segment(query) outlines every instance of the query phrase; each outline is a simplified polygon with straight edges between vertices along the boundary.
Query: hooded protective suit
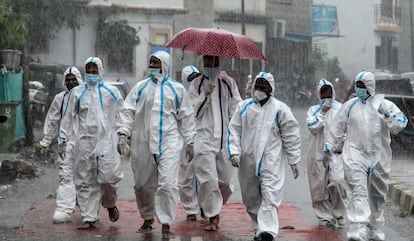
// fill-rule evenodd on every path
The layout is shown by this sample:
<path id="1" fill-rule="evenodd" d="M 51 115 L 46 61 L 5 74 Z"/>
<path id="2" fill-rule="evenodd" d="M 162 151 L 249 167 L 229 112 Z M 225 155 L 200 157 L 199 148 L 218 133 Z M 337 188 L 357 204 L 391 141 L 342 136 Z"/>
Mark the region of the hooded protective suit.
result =
<path id="1" fill-rule="evenodd" d="M 183 148 L 181 154 L 181 161 L 180 165 L 178 182 L 179 194 L 181 202 L 187 215 L 194 214 L 199 214 L 199 207 L 197 195 L 197 181 L 195 177 L 194 170 L 192 163 L 186 158 L 185 153 L 185 148 Z M 182 70 L 181 77 L 181 81 L 184 86 L 189 86 L 192 82 L 188 82 L 188 78 L 191 74 L 195 73 L 199 73 L 198 69 L 192 65 L 187 65 Z"/>
<path id="2" fill-rule="evenodd" d="M 319 104 L 312 106 L 308 109 L 306 123 L 307 123 L 307 127 L 311 134 L 309 149 L 307 157 L 307 166 L 309 182 L 313 208 L 317 218 L 321 221 L 325 220 L 333 224 L 336 224 L 336 218 L 343 217 L 345 214 L 345 207 L 340 195 L 343 190 L 340 190 L 341 186 L 333 180 L 343 179 L 343 166 L 341 162 L 342 158 L 335 157 L 336 161 L 331 163 L 327 170 L 324 166 L 323 160 L 324 156 L 323 148 L 325 143 L 325 138 L 329 132 L 329 128 L 332 123 L 337 112 L 340 108 L 343 105 L 335 100 L 336 96 L 334 87 L 331 82 L 321 78 L 316 91 L 320 97 L 321 88 L 326 85 L 330 86 L 332 90 L 332 100 L 321 100 Z M 325 113 L 322 111 L 325 101 L 332 101 L 330 109 Z M 331 175 L 340 175 L 338 178 Z M 335 171 L 335 173 L 329 171 Z"/>
<path id="3" fill-rule="evenodd" d="M 356 76 L 355 82 L 362 81 L 365 85 L 370 95 L 366 100 L 362 100 L 357 97 L 351 99 L 345 102 L 337 114 L 329 134 L 325 148 L 326 151 L 332 150 L 335 143 L 346 134 L 347 137 L 343 147 L 344 171 L 345 178 L 351 187 L 352 191 L 352 197 L 347 212 L 348 218 L 351 223 L 347 234 L 348 238 L 353 238 L 357 240 L 367 240 L 368 237 L 366 227 L 369 223 L 369 236 L 378 240 L 384 240 L 385 236 L 379 228 L 384 222 L 383 210 L 388 190 L 387 182 L 391 167 L 392 155 L 390 144 L 390 133 L 396 134 L 407 125 L 407 118 L 399 109 L 395 104 L 388 100 L 384 99 L 382 95 L 375 95 L 375 78 L 372 73 L 363 71 Z M 379 112 L 380 107 L 390 115 L 387 117 Z"/>
<path id="4" fill-rule="evenodd" d="M 139 81 L 132 89 L 126 98 L 120 113 L 120 119 L 118 123 L 118 132 L 131 137 L 131 152 L 130 159 L 134 175 L 136 200 L 142 218 L 148 220 L 154 218 L 154 211 L 161 224 L 171 225 L 175 219 L 178 200 L 178 178 L 181 149 L 194 141 L 194 123 L 192 106 L 187 93 L 182 84 L 168 77 L 170 61 L 170 55 L 164 51 L 158 51 L 150 55 L 155 57 L 161 61 L 162 74 Z"/>
<path id="5" fill-rule="evenodd" d="M 196 177 L 200 184 L 198 197 L 200 205 L 203 209 L 205 215 L 210 218 L 219 214 L 222 208 L 234 190 L 231 180 L 234 169 L 231 164 L 227 159 L 226 148 L 225 149 L 229 121 L 237 106 L 241 99 L 236 82 L 223 71 L 214 79 L 210 80 L 206 77 L 205 73 L 194 79 L 191 84 L 189 94 L 192 101 L 195 114 L 196 126 L 197 133 L 195 139 L 193 164 Z M 214 91 L 209 95 L 205 96 L 204 89 L 209 82 L 215 85 Z"/>
<path id="6" fill-rule="evenodd" d="M 288 164 L 292 165 L 298 163 L 301 157 L 300 145 L 301 147 L 300 129 L 297 121 L 287 105 L 273 97 L 270 97 L 268 101 L 262 106 L 257 102 L 251 98 L 245 100 L 239 103 L 229 125 L 228 138 L 228 156 L 239 155 L 240 159 L 239 175 L 239 179 L 243 202 L 252 221 L 255 229 L 257 228 L 256 234 L 263 232 L 271 233 L 273 236 L 277 236 L 279 228 L 278 215 L 278 209 L 282 200 L 282 187 L 284 183 L 285 173 L 285 165 L 282 160 L 286 157 Z M 261 72 L 256 77 L 253 83 L 253 89 L 258 78 L 263 78 L 268 81 L 272 88 L 272 96 L 275 90 L 274 85 L 274 77 L 269 73 Z"/>
<path id="7" fill-rule="evenodd" d="M 116 188 L 117 184 L 123 177 L 121 160 L 116 148 L 118 139 L 115 126 L 119 111 L 123 103 L 123 99 L 118 89 L 101 81 L 94 86 L 86 82 L 72 89 L 69 95 L 68 103 L 64 113 L 61 130 L 63 134 L 67 137 L 68 141 L 74 143 L 73 160 L 74 181 L 78 195 L 77 197 L 83 222 L 93 222 L 99 220 L 100 201 L 105 208 L 111 208 L 115 206 L 117 197 L 117 192 Z M 86 60 L 85 65 L 91 62 L 97 64 L 99 71 L 99 75 L 102 81 L 103 69 L 101 60 L 96 57 L 91 57 Z M 79 123 L 77 126 L 73 123 Z"/>
<path id="8" fill-rule="evenodd" d="M 61 143 L 64 138 L 58 138 L 58 142 L 67 146 L 66 151 L 65 158 L 58 157 L 59 171 L 59 175 L 60 179 L 57 191 L 56 202 L 56 211 L 71 214 L 74 210 L 76 203 L 76 192 L 73 180 L 73 175 L 71 154 L 73 146 L 73 143 Z M 46 117 L 43 130 L 44 136 L 40 143 L 41 146 L 48 148 L 55 137 L 57 136 L 64 110 L 68 100 L 69 92 L 65 84 L 65 79 L 68 74 L 72 74 L 76 77 L 78 84 L 83 83 L 80 71 L 75 67 L 68 67 L 63 74 L 63 85 L 66 89 L 55 96 L 51 104 Z"/>

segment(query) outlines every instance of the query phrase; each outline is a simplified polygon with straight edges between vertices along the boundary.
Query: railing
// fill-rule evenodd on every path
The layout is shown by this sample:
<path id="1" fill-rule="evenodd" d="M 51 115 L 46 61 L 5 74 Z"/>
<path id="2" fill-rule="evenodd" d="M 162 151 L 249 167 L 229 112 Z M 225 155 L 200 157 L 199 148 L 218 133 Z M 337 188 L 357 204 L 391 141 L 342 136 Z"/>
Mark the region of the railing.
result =
<path id="1" fill-rule="evenodd" d="M 401 7 L 399 6 L 394 5 L 390 6 L 382 4 L 374 4 L 374 19 L 375 23 L 377 26 L 377 30 L 384 31 L 398 32 L 401 31 Z"/>

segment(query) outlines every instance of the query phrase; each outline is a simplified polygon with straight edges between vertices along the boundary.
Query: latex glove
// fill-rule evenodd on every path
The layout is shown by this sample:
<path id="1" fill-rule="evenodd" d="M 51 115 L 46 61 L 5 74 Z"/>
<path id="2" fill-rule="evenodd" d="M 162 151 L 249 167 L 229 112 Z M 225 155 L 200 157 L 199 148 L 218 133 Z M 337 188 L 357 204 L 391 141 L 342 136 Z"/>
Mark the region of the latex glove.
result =
<path id="1" fill-rule="evenodd" d="M 186 156 L 188 161 L 191 162 L 194 156 L 194 143 L 191 143 L 187 145 L 186 148 Z"/>
<path id="2" fill-rule="evenodd" d="M 388 118 L 390 116 L 389 113 L 385 108 L 383 104 L 381 104 L 378 109 L 378 112 L 383 115 L 386 117 L 384 118 Z"/>
<path id="3" fill-rule="evenodd" d="M 128 143 L 128 139 L 126 135 L 124 134 L 120 134 L 119 137 L 117 146 L 117 150 L 120 155 L 130 156 L 130 148 Z"/>
<path id="4" fill-rule="evenodd" d="M 214 84 L 209 82 L 210 83 L 207 83 L 204 87 L 204 94 L 207 96 L 211 94 L 214 90 L 215 86 Z"/>
<path id="5" fill-rule="evenodd" d="M 325 168 L 329 167 L 330 159 L 331 155 L 329 151 L 328 152 L 324 152 L 323 158 L 322 162 L 323 160 L 323 164 Z"/>
<path id="6" fill-rule="evenodd" d="M 299 171 L 296 164 L 292 164 L 294 165 L 291 165 L 291 169 L 293 174 L 294 179 L 297 179 L 299 175 Z"/>
<path id="7" fill-rule="evenodd" d="M 65 158 L 66 149 L 66 145 L 62 144 L 58 144 L 58 152 L 59 156 L 63 159 Z"/>
<path id="8" fill-rule="evenodd" d="M 328 112 L 332 105 L 330 105 L 332 104 L 328 102 L 324 102 L 323 107 L 322 105 L 321 113 L 324 114 L 327 112 Z"/>
<path id="9" fill-rule="evenodd" d="M 233 166 L 238 168 L 240 165 L 240 159 L 239 155 L 232 155 L 229 159 L 231 162 Z"/>

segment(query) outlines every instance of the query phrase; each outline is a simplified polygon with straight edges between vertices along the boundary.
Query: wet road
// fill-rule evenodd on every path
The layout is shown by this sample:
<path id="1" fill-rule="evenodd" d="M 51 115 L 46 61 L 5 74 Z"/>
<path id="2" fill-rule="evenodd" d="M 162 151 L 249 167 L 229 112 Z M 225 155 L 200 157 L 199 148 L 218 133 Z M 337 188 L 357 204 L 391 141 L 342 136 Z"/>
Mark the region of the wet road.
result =
<path id="1" fill-rule="evenodd" d="M 146 235 L 135 232 L 142 222 L 134 201 L 132 173 L 128 162 L 124 162 L 125 177 L 120 184 L 119 191 L 121 218 L 117 223 L 109 223 L 105 209 L 101 211 L 101 220 L 96 229 L 87 231 L 80 231 L 75 228 L 80 221 L 78 212 L 73 215 L 73 223 L 53 225 L 51 219 L 54 209 L 54 195 L 57 184 L 57 168 L 46 169 L 39 177 L 32 180 L 22 180 L 17 182 L 9 189 L 0 194 L 0 223 L 0 240 L 135 240 L 161 240 L 160 233 L 161 227 L 157 226 L 152 235 Z M 281 229 L 277 240 L 316 240 L 320 241 L 327 240 L 345 240 L 344 236 L 346 228 L 321 228 L 317 226 L 317 221 L 312 211 L 307 177 L 304 162 L 299 164 L 300 175 L 297 181 L 293 179 L 290 169 L 286 168 L 286 178 L 284 190 L 284 202 L 280 210 L 280 223 Z M 172 227 L 177 236 L 174 240 L 252 240 L 253 236 L 249 219 L 242 206 L 237 177 L 233 180 L 235 191 L 229 201 L 231 203 L 225 206 L 221 215 L 220 230 L 216 233 L 201 232 L 201 222 L 190 223 L 186 221 L 181 206 L 178 210 L 176 222 Z M 398 213 L 398 208 L 389 202 L 385 210 L 386 224 L 384 231 L 388 240 L 397 241 L 414 241 L 414 217 L 399 218 Z M 302 150 L 306 154 L 308 139 L 308 134 L 306 129 L 302 128 L 303 145 Z M 296 108 L 294 113 L 303 127 L 305 111 Z"/>

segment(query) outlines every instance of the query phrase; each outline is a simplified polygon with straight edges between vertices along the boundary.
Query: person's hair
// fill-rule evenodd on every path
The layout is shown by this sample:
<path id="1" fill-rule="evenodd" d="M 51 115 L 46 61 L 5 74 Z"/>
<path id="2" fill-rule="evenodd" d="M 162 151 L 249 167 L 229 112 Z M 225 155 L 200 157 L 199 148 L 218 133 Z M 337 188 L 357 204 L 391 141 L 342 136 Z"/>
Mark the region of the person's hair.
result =
<path id="1" fill-rule="evenodd" d="M 94 63 L 94 62 L 91 62 L 87 63 L 85 67 L 87 68 L 95 66 L 96 67 L 98 67 L 97 64 Z"/>
<path id="2" fill-rule="evenodd" d="M 329 85 L 323 85 L 320 90 L 321 95 L 323 92 L 326 92 L 330 90 L 331 91 L 332 91 L 332 87 Z"/>

